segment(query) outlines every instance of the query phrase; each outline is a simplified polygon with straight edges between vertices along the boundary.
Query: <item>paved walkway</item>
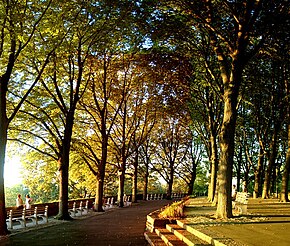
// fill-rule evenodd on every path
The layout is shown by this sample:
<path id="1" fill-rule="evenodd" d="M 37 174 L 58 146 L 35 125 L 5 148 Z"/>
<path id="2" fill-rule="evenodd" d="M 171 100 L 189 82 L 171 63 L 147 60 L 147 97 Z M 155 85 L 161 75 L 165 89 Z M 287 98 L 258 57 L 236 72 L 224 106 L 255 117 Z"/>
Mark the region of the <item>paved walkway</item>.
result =
<path id="1" fill-rule="evenodd" d="M 109 210 L 104 213 L 93 213 L 88 216 L 79 217 L 72 221 L 52 221 L 45 225 L 14 231 L 9 237 L 0 239 L 0 246 L 5 245 L 18 245 L 24 246 L 28 245 L 39 246 L 44 245 L 48 246 L 59 245 L 83 245 L 106 246 L 145 246 L 147 243 L 144 238 L 144 234 L 146 219 L 146 215 L 168 204 L 168 200 L 156 201 L 141 201 L 137 204 L 130 207 Z M 250 199 L 248 207 L 249 215 L 226 222 L 218 221 L 209 224 L 202 222 L 195 225 L 201 224 L 205 233 L 216 237 L 229 238 L 233 239 L 239 245 L 257 246 L 264 245 L 277 245 L 282 246 L 290 245 L 290 204 L 280 203 L 260 199 L 254 200 Z M 204 205 L 202 211 L 196 210 L 196 217 L 214 215 L 215 208 Z M 239 221 L 244 218 L 246 221 Z"/>
<path id="2" fill-rule="evenodd" d="M 192 210 L 193 215 L 192 219 L 187 218 L 192 225 L 192 227 L 216 239 L 232 239 L 229 241 L 234 241 L 233 245 L 257 246 L 266 245 L 277 246 L 275 245 L 284 246 L 290 246 L 290 203 L 281 203 L 276 199 L 249 199 L 248 208 L 248 214 L 243 216 L 239 216 L 225 221 L 221 220 L 212 219 L 215 214 L 216 208 L 211 206 L 211 204 L 206 202 L 206 198 L 203 199 L 193 199 L 191 203 L 193 207 Z"/>
<path id="3" fill-rule="evenodd" d="M 235 241 L 248 246 L 258 246 L 262 245 L 277 246 L 275 245 L 284 246 L 290 246 L 290 203 L 279 203 L 278 200 L 274 199 L 265 200 L 261 199 L 249 199 L 248 209 L 249 215 L 245 218 L 249 218 L 252 220 L 243 222 L 233 223 L 225 223 L 219 226 L 213 226 L 209 228 L 224 237 L 233 239 Z"/>
<path id="4" fill-rule="evenodd" d="M 75 245 L 114 246 L 131 245 L 137 246 L 148 245 L 144 238 L 144 234 L 146 219 L 146 215 L 153 211 L 158 209 L 168 204 L 170 202 L 166 200 L 158 200 L 154 201 L 141 201 L 137 204 L 130 207 L 120 208 L 109 210 L 104 213 L 94 213 L 94 215 L 78 218 L 72 221 L 65 222 L 61 221 L 48 223 L 46 227 L 35 227 L 21 232 L 13 233 L 8 237 L 0 240 L 0 245 L 19 245 L 23 246 L 30 245 L 38 246 L 43 245 L 49 246 L 58 245 Z"/>

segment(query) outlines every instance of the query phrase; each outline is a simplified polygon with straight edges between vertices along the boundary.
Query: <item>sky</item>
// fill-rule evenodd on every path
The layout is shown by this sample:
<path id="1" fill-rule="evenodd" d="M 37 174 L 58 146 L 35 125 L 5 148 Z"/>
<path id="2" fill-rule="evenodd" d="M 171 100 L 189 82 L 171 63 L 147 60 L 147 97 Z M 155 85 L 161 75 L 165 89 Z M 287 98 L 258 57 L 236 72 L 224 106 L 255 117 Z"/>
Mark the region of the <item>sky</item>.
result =
<path id="1" fill-rule="evenodd" d="M 10 187 L 17 184 L 20 184 L 22 180 L 21 179 L 21 173 L 20 175 L 21 166 L 20 157 L 19 157 L 16 156 L 11 158 L 7 157 L 5 162 L 4 171 L 4 179 L 5 187 Z"/>

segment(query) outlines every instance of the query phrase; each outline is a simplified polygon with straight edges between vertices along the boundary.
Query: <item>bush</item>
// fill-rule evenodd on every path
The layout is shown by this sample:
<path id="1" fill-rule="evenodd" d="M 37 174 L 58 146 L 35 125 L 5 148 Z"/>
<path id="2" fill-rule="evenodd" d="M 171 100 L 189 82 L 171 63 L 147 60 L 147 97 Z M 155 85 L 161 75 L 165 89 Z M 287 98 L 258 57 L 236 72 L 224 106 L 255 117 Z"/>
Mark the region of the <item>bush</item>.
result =
<path id="1" fill-rule="evenodd" d="M 182 200 L 177 202 L 175 202 L 170 205 L 166 206 L 164 210 L 161 213 L 160 211 L 159 217 L 162 218 L 180 218 L 184 217 L 184 207 L 186 203 L 189 198 L 190 197 L 187 197 Z"/>

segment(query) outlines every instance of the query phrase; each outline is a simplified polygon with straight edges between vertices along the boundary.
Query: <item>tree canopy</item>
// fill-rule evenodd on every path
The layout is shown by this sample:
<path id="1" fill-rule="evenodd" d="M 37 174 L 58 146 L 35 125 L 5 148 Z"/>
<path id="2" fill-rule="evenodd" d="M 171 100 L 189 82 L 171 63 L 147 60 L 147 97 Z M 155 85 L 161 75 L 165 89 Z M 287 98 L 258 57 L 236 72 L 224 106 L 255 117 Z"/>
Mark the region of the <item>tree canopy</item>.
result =
<path id="1" fill-rule="evenodd" d="M 216 218 L 232 218 L 231 188 L 233 183 L 240 189 L 242 183 L 246 184 L 246 190 L 256 197 L 268 198 L 279 193 L 281 201 L 288 202 L 289 172 L 290 168 L 289 47 L 290 29 L 289 0 L 252 0 L 140 1 L 40 1 L 1 1 L 0 6 L 0 176 L 0 235 L 7 234 L 3 174 L 5 160 L 7 141 L 12 141 L 25 150 L 22 160 L 24 169 L 24 184 L 38 201 L 59 200 L 59 219 L 70 219 L 67 208 L 69 198 L 95 196 L 95 210 L 102 211 L 103 198 L 107 195 L 118 195 L 119 206 L 123 206 L 123 194 L 132 194 L 133 202 L 137 202 L 137 193 L 142 191 L 144 200 L 149 191 L 160 192 L 166 190 L 168 200 L 174 191 L 194 194 L 206 191 L 209 200 L 217 205 Z M 161 176 L 167 188 L 157 181 Z"/>

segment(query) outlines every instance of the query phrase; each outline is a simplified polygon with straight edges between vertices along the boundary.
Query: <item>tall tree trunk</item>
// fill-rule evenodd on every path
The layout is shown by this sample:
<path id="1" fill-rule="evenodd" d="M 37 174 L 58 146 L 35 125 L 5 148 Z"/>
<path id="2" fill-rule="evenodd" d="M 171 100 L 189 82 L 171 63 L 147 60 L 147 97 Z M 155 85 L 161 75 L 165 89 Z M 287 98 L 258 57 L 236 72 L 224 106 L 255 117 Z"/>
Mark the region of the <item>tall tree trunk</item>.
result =
<path id="1" fill-rule="evenodd" d="M 69 214 L 68 209 L 68 187 L 69 171 L 69 167 L 67 161 L 65 158 L 60 158 L 59 163 L 59 176 L 60 180 L 59 195 L 59 211 L 57 216 L 56 217 L 57 219 L 62 220 L 68 220 L 72 219 Z"/>
<path id="2" fill-rule="evenodd" d="M 236 162 L 238 162 L 237 165 L 237 183 L 236 185 L 237 191 L 240 191 L 241 177 L 241 166 L 243 162 L 242 159 L 243 150 L 242 145 L 240 145 L 239 152 L 239 160 Z"/>
<path id="3" fill-rule="evenodd" d="M 106 133 L 106 126 L 103 122 L 102 125 L 102 153 L 101 160 L 99 164 L 98 169 L 99 173 L 97 179 L 97 186 L 95 202 L 95 209 L 97 212 L 101 212 L 104 211 L 103 208 L 104 185 L 105 179 L 105 175 L 107 159 L 108 151 L 107 152 L 108 146 L 108 137 Z"/>
<path id="4" fill-rule="evenodd" d="M 7 235 L 9 232 L 7 228 L 6 219 L 7 215 L 5 205 L 5 198 L 4 177 L 4 171 L 6 151 L 7 141 L 8 130 L 9 120 L 7 116 L 7 100 L 8 84 L 17 58 L 16 55 L 16 37 L 13 30 L 13 35 L 11 36 L 10 51 L 9 57 L 5 73 L 0 76 L 0 235 Z M 2 39 L 3 42 L 3 36 Z M 3 69 L 4 71 L 4 66 Z"/>
<path id="5" fill-rule="evenodd" d="M 125 168 L 121 168 L 123 169 L 119 170 L 119 182 L 118 195 L 118 199 L 119 207 L 124 207 L 124 202 L 123 198 L 124 196 L 124 192 L 125 176 Z"/>
<path id="6" fill-rule="evenodd" d="M 132 177 L 132 203 L 137 203 L 137 174 L 134 169 L 134 173 Z"/>
<path id="7" fill-rule="evenodd" d="M 280 201 L 283 202 L 289 202 L 288 191 L 289 176 L 290 168 L 290 87 L 289 78 L 287 81 L 287 72 L 289 72 L 289 68 L 288 70 L 286 66 L 284 67 L 285 79 L 285 90 L 287 107 L 286 110 L 287 110 L 286 121 L 287 126 L 288 130 L 288 147 L 286 157 L 286 161 L 282 178 L 281 190 L 281 194 Z"/>
<path id="8" fill-rule="evenodd" d="M 290 168 L 290 124 L 288 124 L 288 148 L 286 156 L 286 163 L 284 169 L 283 175 L 282 178 L 281 195 L 280 201 L 283 202 L 289 202 L 288 191 L 289 176 Z"/>
<path id="9" fill-rule="evenodd" d="M 97 180 L 96 198 L 95 199 L 95 209 L 97 212 L 101 212 L 104 211 L 103 208 L 103 204 L 104 188 L 105 174 L 105 170 L 104 165 L 103 167 L 99 169 L 99 174 Z"/>
<path id="10" fill-rule="evenodd" d="M 264 158 L 264 152 L 262 148 L 260 146 L 260 150 L 259 153 L 257 166 L 254 172 L 254 188 L 253 197 L 254 199 L 259 197 L 261 194 L 261 178 L 263 166 Z"/>
<path id="11" fill-rule="evenodd" d="M 194 189 L 194 185 L 196 178 L 196 166 L 194 163 L 193 168 L 193 169 L 191 173 L 189 185 L 188 183 L 188 195 L 193 195 Z"/>
<path id="12" fill-rule="evenodd" d="M 232 217 L 232 201 L 231 197 L 232 183 L 233 159 L 234 155 L 235 144 L 234 140 L 235 136 L 235 130 L 237 114 L 237 101 L 241 79 L 242 72 L 242 68 L 238 61 L 234 59 L 233 64 L 233 70 L 229 80 L 226 70 L 222 67 L 223 71 L 222 75 L 224 86 L 224 92 L 223 96 L 224 102 L 224 111 L 223 120 L 221 128 L 220 139 L 220 148 L 221 152 L 218 173 L 218 180 L 219 184 L 218 191 L 218 200 L 216 214 L 216 218 L 228 218 Z"/>
<path id="13" fill-rule="evenodd" d="M 171 200 L 172 198 L 173 183 L 174 175 L 174 167 L 173 169 L 174 163 L 170 163 L 170 170 L 169 179 L 167 183 L 168 184 L 167 188 L 166 199 Z"/>
<path id="14" fill-rule="evenodd" d="M 225 113 L 221 131 L 220 143 L 221 153 L 218 174 L 219 185 L 218 190 L 218 200 L 216 214 L 217 218 L 228 218 L 232 217 L 232 203 L 231 198 L 232 176 L 233 161 L 234 149 L 234 143 L 235 121 L 235 110 L 231 104 L 230 99 L 225 101 Z"/>
<path id="15" fill-rule="evenodd" d="M 278 135 L 277 129 L 274 128 L 274 132 L 272 138 L 272 140 L 270 146 L 270 156 L 267 169 L 266 171 L 264 183 L 262 195 L 262 198 L 265 199 L 270 197 L 270 189 L 271 179 L 273 171 L 273 169 L 275 165 L 276 156 L 277 152 L 277 133 Z"/>
<path id="16" fill-rule="evenodd" d="M 97 184 L 95 200 L 95 205 L 94 210 L 98 212 L 102 212 L 104 211 L 103 208 L 103 192 L 104 182 L 104 178 L 100 177 L 102 176 L 100 174 L 99 177 L 97 179 Z"/>
<path id="17" fill-rule="evenodd" d="M 187 194 L 189 195 L 193 195 L 194 188 L 194 184 L 191 179 L 190 182 L 186 185 L 188 185 L 188 189 Z"/>
<path id="18" fill-rule="evenodd" d="M 218 159 L 216 137 L 212 134 L 210 138 L 210 143 L 211 149 L 210 154 L 211 152 L 210 163 L 211 167 L 210 182 L 208 192 L 208 200 L 211 202 L 215 201 L 214 200 L 216 188 L 217 179 L 218 163 Z"/>
<path id="19" fill-rule="evenodd" d="M 7 212 L 6 214 L 5 199 L 4 178 L 4 173 L 5 157 L 6 153 L 7 135 L 7 123 L 6 114 L 7 113 L 3 112 L 2 107 L 0 107 L 1 112 L 0 113 L 1 116 L 0 121 L 0 235 L 7 235 L 8 231 L 6 222 Z M 1 91 L 0 94 L 1 96 Z"/>
<path id="20" fill-rule="evenodd" d="M 55 217 L 60 220 L 70 220 L 72 219 L 68 211 L 68 198 L 69 170 L 70 152 L 72 133 L 74 121 L 74 117 L 75 107 L 72 107 L 68 114 L 66 118 L 66 126 L 64 132 L 64 137 L 62 142 L 62 146 L 61 157 L 59 160 L 60 185 L 59 190 L 59 210 L 58 215 Z"/>
<path id="21" fill-rule="evenodd" d="M 134 166 L 134 170 L 132 184 L 132 203 L 136 203 L 137 201 L 137 189 L 138 173 L 138 150 L 137 150 L 135 158 Z"/>
<path id="22" fill-rule="evenodd" d="M 171 200 L 172 198 L 172 188 L 173 184 L 172 180 L 169 180 L 167 184 L 166 198 L 167 200 Z"/>
<path id="23" fill-rule="evenodd" d="M 149 169 L 148 164 L 147 162 L 145 166 L 147 167 L 146 168 L 144 178 L 143 193 L 143 200 L 146 200 L 147 199 L 148 187 Z"/>

